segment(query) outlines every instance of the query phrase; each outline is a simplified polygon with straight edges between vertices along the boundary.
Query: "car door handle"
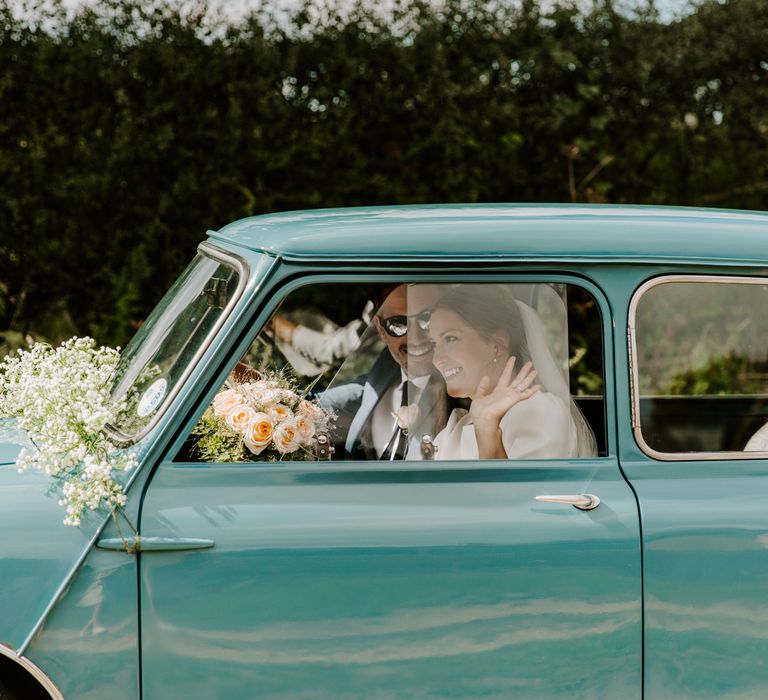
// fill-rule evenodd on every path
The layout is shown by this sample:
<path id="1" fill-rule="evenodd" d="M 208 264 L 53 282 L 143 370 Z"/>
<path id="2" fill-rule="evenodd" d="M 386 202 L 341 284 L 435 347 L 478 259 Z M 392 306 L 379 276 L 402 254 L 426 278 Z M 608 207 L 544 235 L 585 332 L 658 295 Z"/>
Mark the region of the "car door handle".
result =
<path id="1" fill-rule="evenodd" d="M 187 538 L 143 537 L 130 537 L 127 541 L 120 538 L 106 538 L 98 541 L 96 546 L 101 549 L 117 551 L 139 551 L 143 552 L 154 551 L 184 551 L 210 548 L 214 547 L 214 541 L 209 539 Z M 128 550 L 126 545 L 130 546 Z"/>
<path id="2" fill-rule="evenodd" d="M 592 494 L 578 494 L 576 495 L 544 495 L 536 496 L 535 500 L 539 502 L 544 502 L 559 503 L 571 505 L 580 510 L 591 510 L 600 505 L 600 498 Z"/>

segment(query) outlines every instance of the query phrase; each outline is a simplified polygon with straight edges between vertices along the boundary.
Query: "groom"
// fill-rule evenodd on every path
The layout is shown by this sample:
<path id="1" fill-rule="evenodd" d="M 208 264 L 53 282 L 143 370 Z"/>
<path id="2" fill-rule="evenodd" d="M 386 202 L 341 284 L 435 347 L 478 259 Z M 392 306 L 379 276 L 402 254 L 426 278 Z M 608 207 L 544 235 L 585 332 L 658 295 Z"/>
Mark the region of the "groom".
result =
<path id="1" fill-rule="evenodd" d="M 432 364 L 433 346 L 426 330 L 430 310 L 439 297 L 439 286 L 427 284 L 402 284 L 393 288 L 383 301 L 373 320 L 377 333 L 386 346 L 367 374 L 352 381 L 329 389 L 320 396 L 320 405 L 334 410 L 338 417 L 336 428 L 337 458 L 363 460 L 396 460 L 418 452 L 422 434 L 434 437 L 446 423 L 449 411 L 444 381 Z M 398 414 L 409 417 L 401 420 L 407 429 L 407 434 L 395 419 Z"/>

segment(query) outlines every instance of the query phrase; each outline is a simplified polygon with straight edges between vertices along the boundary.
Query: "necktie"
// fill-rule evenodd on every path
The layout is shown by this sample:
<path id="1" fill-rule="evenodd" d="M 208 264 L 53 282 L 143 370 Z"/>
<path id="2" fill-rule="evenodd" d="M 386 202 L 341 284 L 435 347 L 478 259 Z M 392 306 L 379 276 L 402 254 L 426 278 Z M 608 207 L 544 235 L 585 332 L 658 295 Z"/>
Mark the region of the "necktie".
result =
<path id="1" fill-rule="evenodd" d="M 380 460 L 402 460 L 406 453 L 408 438 L 407 429 L 402 429 L 396 421 L 393 433 L 381 456 Z M 416 386 L 405 380 L 401 386 L 401 397 L 400 408 L 405 407 L 409 405 L 409 399 L 414 400 Z"/>

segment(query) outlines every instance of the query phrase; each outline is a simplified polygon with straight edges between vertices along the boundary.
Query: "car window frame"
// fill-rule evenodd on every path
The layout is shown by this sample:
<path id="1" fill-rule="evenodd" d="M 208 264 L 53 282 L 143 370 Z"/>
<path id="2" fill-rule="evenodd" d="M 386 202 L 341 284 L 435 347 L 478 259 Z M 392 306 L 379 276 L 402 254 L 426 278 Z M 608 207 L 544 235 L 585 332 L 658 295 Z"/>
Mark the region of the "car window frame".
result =
<path id="1" fill-rule="evenodd" d="M 217 367 L 206 387 L 192 406 L 175 439 L 168 447 L 163 460 L 179 466 L 185 464 L 237 467 L 243 465 L 282 470 L 293 468 L 305 469 L 307 462 L 286 460 L 279 463 L 253 462 L 242 463 L 192 462 L 177 459 L 197 422 L 249 346 L 289 295 L 296 290 L 310 285 L 339 284 L 383 285 L 397 283 L 446 283 L 446 276 L 451 275 L 451 281 L 458 283 L 505 283 L 512 284 L 561 283 L 580 287 L 593 297 L 600 320 L 603 381 L 603 416 L 605 435 L 605 453 L 592 458 L 560 458 L 524 460 L 508 459 L 482 460 L 484 469 L 508 469 L 512 464 L 533 465 L 539 462 L 553 464 L 568 462 L 586 464 L 618 459 L 618 437 L 616 433 L 616 382 L 614 368 L 615 353 L 613 332 L 613 317 L 607 296 L 596 281 L 573 270 L 547 271 L 552 268 L 514 270 L 506 265 L 489 270 L 479 266 L 471 271 L 453 266 L 422 266 L 419 270 L 403 267 L 372 270 L 366 274 L 364 267 L 330 272 L 325 265 L 285 264 L 283 272 L 253 303 L 253 310 L 240 335 L 230 346 L 229 354 Z M 467 469 L 467 460 L 403 460 L 397 469 Z M 354 461 L 356 469 L 379 471 L 381 467 L 376 460 Z M 331 459 L 323 463 L 330 469 L 345 469 L 352 461 Z"/>
<path id="2" fill-rule="evenodd" d="M 672 283 L 690 283 L 749 284 L 768 286 L 768 277 L 748 276 L 747 275 L 671 273 L 652 278 L 637 287 L 632 294 L 628 310 L 627 325 L 631 427 L 636 444 L 645 455 L 657 461 L 668 462 L 699 461 L 720 462 L 738 460 L 755 460 L 768 458 L 768 451 L 727 451 L 715 452 L 707 451 L 674 453 L 657 450 L 649 445 L 643 436 L 640 415 L 639 375 L 636 318 L 638 305 L 644 294 L 655 287 Z"/>
<path id="3" fill-rule="evenodd" d="M 231 251 L 218 246 L 208 241 L 203 241 L 197 246 L 196 253 L 209 258 L 218 263 L 231 266 L 238 275 L 237 285 L 230 299 L 179 377 L 151 419 L 141 430 L 132 435 L 125 434 L 115 426 L 107 425 L 106 431 L 111 441 L 120 448 L 125 448 L 138 443 L 153 430 L 167 412 L 177 396 L 207 351 L 214 339 L 231 315 L 242 297 L 250 279 L 251 268 L 247 260 Z"/>

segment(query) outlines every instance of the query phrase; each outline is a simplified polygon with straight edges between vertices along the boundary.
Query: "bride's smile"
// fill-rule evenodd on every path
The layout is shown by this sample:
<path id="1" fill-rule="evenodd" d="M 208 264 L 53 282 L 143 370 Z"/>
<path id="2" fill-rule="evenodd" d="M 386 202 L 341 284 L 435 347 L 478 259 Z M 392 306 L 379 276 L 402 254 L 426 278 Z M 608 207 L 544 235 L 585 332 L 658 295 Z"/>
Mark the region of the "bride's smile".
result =
<path id="1" fill-rule="evenodd" d="M 432 314 L 429 326 L 429 334 L 434 344 L 433 363 L 445 380 L 448 393 L 454 397 L 473 397 L 482 378 L 487 375 L 495 383 L 507 357 L 501 355 L 499 347 L 487 341 L 455 312 L 445 308 L 437 308 Z"/>

